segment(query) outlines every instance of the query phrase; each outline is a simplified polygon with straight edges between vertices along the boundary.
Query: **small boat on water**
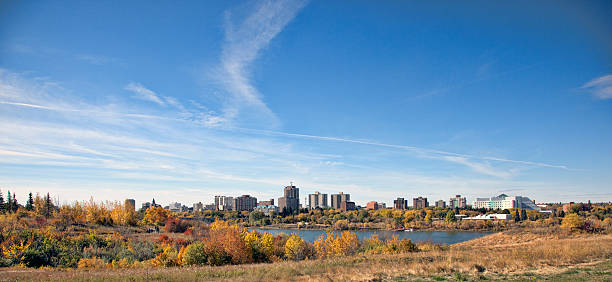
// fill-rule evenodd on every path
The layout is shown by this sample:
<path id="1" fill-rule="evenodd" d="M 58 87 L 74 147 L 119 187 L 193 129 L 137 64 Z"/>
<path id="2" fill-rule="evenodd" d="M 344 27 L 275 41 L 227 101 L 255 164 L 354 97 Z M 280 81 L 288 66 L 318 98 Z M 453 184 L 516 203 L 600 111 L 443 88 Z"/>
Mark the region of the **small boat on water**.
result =
<path id="1" fill-rule="evenodd" d="M 411 232 L 415 231 L 411 228 L 407 229 L 405 229 L 404 232 Z"/>

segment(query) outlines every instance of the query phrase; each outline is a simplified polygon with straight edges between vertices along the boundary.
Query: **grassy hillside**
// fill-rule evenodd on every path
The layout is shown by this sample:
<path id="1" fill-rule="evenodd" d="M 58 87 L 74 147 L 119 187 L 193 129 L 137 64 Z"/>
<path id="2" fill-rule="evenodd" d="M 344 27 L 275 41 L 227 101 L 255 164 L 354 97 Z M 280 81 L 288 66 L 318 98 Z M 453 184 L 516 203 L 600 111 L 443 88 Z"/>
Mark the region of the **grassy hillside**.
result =
<path id="1" fill-rule="evenodd" d="M 0 280 L 38 280 L 42 279 L 61 280 L 129 280 L 133 281 L 156 280 L 164 281 L 223 280 L 266 280 L 306 280 L 310 281 L 339 280 L 428 280 L 432 281 L 453 280 L 503 279 L 516 280 L 541 280 L 592 281 L 612 279 L 612 235 L 577 235 L 568 233 L 554 234 L 532 231 L 498 233 L 445 248 L 421 246 L 421 252 L 392 255 L 362 255 L 332 259 L 260 264 L 220 266 L 127 269 L 117 270 L 73 270 L 9 268 L 0 271 Z"/>

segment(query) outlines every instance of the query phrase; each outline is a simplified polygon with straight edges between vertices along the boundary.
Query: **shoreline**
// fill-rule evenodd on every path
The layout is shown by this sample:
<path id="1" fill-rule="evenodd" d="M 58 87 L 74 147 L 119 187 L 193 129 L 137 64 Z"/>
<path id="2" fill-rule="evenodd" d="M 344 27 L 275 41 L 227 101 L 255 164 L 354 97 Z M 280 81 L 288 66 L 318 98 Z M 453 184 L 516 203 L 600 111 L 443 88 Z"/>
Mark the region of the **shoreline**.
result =
<path id="1" fill-rule="evenodd" d="M 339 229 L 325 228 L 317 227 L 309 228 L 290 226 L 248 226 L 247 228 L 251 229 L 270 230 L 279 230 L 302 231 L 333 231 L 337 232 L 348 231 L 366 231 L 374 232 L 378 231 L 391 232 L 467 232 L 490 233 L 495 233 L 507 231 L 510 229 L 498 230 L 479 230 L 469 229 L 465 230 L 461 229 L 439 229 L 435 228 L 419 229 L 412 229 L 412 231 L 397 230 L 387 229 L 371 229 L 367 228 L 353 229 Z"/>

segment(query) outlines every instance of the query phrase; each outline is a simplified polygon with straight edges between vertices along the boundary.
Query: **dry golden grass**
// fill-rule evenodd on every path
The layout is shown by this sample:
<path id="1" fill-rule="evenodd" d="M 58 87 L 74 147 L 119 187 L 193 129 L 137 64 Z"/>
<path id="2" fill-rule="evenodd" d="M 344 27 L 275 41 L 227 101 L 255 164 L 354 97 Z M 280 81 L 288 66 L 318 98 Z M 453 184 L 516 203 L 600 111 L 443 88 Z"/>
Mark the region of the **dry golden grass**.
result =
<path id="1" fill-rule="evenodd" d="M 239 265 L 216 267 L 153 268 L 143 269 L 80 271 L 82 270 L 57 270 L 7 269 L 0 272 L 0 279 L 17 280 L 45 280 L 49 279 L 62 280 L 130 280 L 136 281 L 153 280 L 210 280 L 255 281 L 286 280 L 305 281 L 358 280 L 433 279 L 479 278 L 483 276 L 492 279 L 501 278 L 512 279 L 513 275 L 560 275 L 577 266 L 600 265 L 604 279 L 612 278 L 610 269 L 612 265 L 612 235 L 573 235 L 565 233 L 545 234 L 535 232 L 506 232 L 492 235 L 455 245 L 441 250 L 433 248 L 429 251 L 396 255 L 380 255 L 366 256 L 362 255 L 334 259 L 293 262 L 282 262 L 270 264 Z M 566 277 L 564 276 L 544 276 L 548 277 Z"/>

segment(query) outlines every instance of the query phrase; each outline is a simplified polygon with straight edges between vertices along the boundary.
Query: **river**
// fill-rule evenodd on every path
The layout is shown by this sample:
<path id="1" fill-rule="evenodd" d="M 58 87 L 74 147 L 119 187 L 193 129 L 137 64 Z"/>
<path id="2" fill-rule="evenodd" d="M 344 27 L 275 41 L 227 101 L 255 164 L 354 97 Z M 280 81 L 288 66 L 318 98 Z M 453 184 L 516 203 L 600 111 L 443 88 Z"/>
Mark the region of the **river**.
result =
<path id="1" fill-rule="evenodd" d="M 377 234 L 380 239 L 389 239 L 396 235 L 400 239 L 404 238 L 412 240 L 414 242 L 430 242 L 438 244 L 454 244 L 470 240 L 491 234 L 491 232 L 481 232 L 443 231 L 420 231 L 408 232 L 381 230 L 374 231 L 350 231 L 356 233 L 359 239 L 368 238 L 374 234 Z M 327 231 L 321 230 L 306 230 L 284 229 L 264 229 L 254 228 L 251 230 L 256 230 L 259 232 L 268 232 L 274 235 L 282 233 L 290 234 L 293 233 L 297 233 L 302 238 L 307 241 L 312 242 L 317 239 L 322 234 Z M 343 231 L 332 231 L 337 234 Z"/>

